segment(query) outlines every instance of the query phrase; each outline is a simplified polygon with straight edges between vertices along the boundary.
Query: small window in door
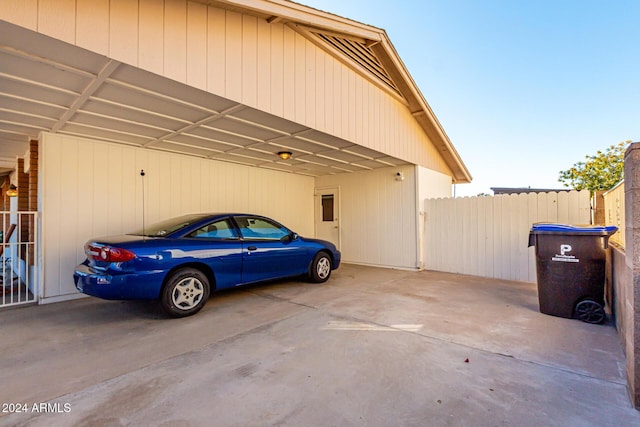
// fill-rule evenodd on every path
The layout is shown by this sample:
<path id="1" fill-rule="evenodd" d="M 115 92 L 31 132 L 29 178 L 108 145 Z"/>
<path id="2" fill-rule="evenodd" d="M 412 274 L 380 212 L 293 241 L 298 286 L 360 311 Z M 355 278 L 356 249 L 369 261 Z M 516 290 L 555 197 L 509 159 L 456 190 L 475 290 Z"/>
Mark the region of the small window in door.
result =
<path id="1" fill-rule="evenodd" d="M 330 195 L 323 195 L 321 200 L 322 204 L 322 222 L 334 222 L 334 195 Z"/>

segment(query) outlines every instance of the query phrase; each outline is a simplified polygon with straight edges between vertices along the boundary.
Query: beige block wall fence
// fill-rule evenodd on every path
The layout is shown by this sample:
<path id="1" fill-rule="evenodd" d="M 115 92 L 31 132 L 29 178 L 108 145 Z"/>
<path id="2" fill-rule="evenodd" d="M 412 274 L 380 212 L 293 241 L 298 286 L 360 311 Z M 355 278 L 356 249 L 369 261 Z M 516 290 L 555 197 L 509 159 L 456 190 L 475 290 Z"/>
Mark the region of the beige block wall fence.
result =
<path id="1" fill-rule="evenodd" d="M 625 353 L 626 359 L 627 385 L 630 398 L 635 408 L 640 408 L 640 143 L 632 143 L 627 150 L 625 156 L 624 185 L 624 230 L 618 231 L 624 234 L 625 247 L 616 242 L 612 243 L 611 258 L 612 269 L 608 272 L 612 285 L 613 307 L 615 315 L 616 324 Z M 610 218 L 616 220 L 615 216 Z"/>

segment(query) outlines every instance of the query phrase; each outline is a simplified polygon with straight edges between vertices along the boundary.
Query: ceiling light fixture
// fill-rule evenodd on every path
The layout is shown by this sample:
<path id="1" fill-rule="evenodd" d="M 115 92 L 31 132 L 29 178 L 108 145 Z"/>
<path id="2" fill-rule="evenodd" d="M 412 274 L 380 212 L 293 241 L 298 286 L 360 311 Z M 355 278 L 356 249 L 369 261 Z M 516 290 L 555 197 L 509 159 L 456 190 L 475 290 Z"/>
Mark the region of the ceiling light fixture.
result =
<path id="1" fill-rule="evenodd" d="M 279 157 L 283 160 L 288 160 L 292 157 L 292 153 L 288 151 L 281 151 L 277 153 Z"/>
<path id="2" fill-rule="evenodd" d="M 17 187 L 13 184 L 12 183 L 6 193 L 7 196 L 10 197 L 16 197 L 18 193 L 17 191 Z"/>

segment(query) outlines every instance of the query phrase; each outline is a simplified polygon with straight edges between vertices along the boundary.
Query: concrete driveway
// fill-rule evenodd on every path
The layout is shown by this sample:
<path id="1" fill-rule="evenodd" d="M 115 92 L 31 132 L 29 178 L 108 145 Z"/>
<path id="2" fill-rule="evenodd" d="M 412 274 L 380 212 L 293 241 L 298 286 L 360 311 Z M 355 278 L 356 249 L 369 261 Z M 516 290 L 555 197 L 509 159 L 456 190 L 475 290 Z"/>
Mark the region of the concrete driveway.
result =
<path id="1" fill-rule="evenodd" d="M 612 325 L 593 325 L 538 313 L 536 285 L 431 272 L 411 272 L 343 265 L 327 284 L 317 285 L 295 280 L 215 294 L 198 316 L 176 320 L 164 317 L 154 302 L 109 302 L 90 298 L 52 305 L 28 307 L 0 312 L 1 343 L 0 354 L 0 425 L 24 425 L 301 426 L 595 426 L 640 425 L 640 413 L 631 408 L 625 387 L 624 358 L 616 331 Z M 19 408 L 27 413 L 11 413 Z"/>

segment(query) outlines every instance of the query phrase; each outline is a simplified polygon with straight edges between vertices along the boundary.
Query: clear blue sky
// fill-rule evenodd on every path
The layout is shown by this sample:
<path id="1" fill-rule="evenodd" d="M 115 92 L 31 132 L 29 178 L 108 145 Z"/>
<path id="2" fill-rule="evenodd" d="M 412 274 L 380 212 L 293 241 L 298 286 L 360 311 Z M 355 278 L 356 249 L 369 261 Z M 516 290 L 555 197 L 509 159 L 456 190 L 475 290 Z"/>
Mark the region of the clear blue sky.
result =
<path id="1" fill-rule="evenodd" d="M 558 181 L 559 171 L 567 169 L 588 155 L 624 140 L 640 141 L 640 0 L 298 0 L 303 4 L 384 29 L 474 178 L 472 184 L 457 185 L 457 196 L 474 195 L 483 192 L 491 194 L 490 187 L 521 187 L 564 188 Z"/>

